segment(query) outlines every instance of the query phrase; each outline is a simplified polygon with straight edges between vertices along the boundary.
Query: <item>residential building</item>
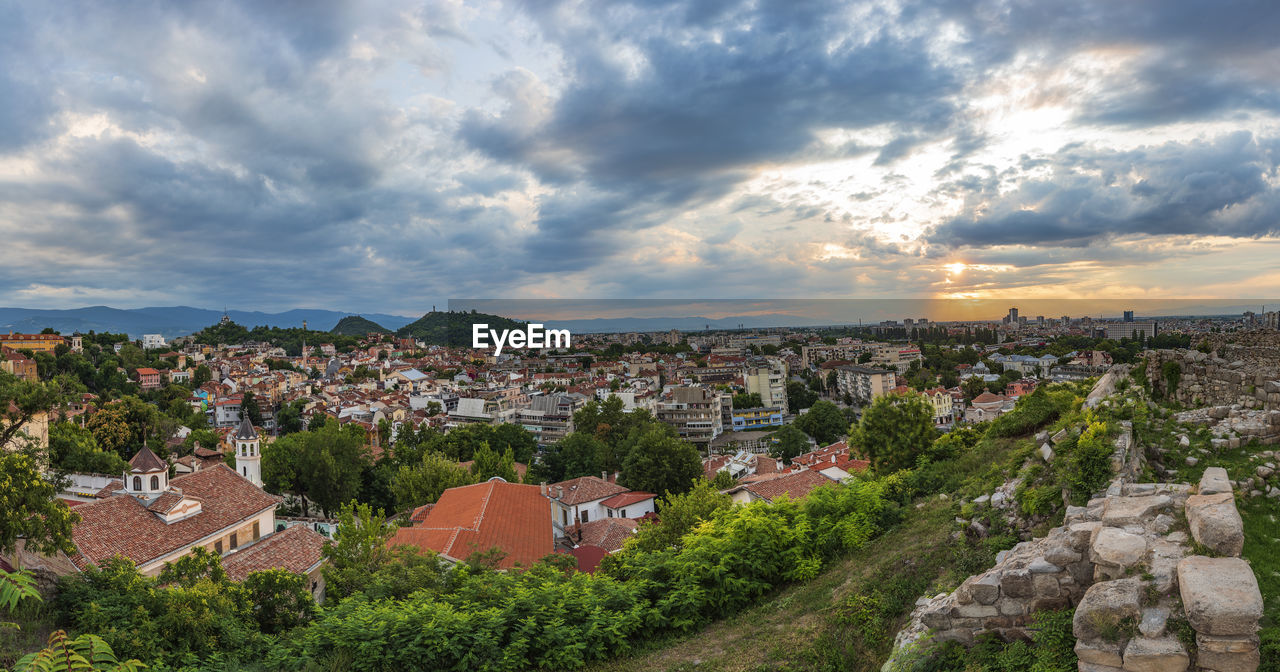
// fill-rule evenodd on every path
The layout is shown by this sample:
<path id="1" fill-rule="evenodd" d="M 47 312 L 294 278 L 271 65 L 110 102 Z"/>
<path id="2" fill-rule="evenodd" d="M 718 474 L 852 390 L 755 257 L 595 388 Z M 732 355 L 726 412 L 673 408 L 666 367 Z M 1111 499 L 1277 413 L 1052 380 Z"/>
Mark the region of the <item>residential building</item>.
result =
<path id="1" fill-rule="evenodd" d="M 763 407 L 747 409 L 732 409 L 731 422 L 732 431 L 743 431 L 759 429 L 767 427 L 781 427 L 784 423 L 784 407 Z"/>
<path id="2" fill-rule="evenodd" d="M 543 446 L 555 444 L 573 431 L 573 414 L 582 405 L 578 400 L 582 397 L 556 394 L 532 397 L 529 407 L 516 410 L 515 422 L 533 434 L 539 445 Z"/>
<path id="3" fill-rule="evenodd" d="M 849 395 L 857 404 L 868 404 L 875 399 L 888 393 L 897 387 L 897 380 L 896 373 L 892 370 L 855 365 L 843 365 L 835 368 L 837 375 L 837 392 L 842 395 Z"/>
<path id="4" fill-rule="evenodd" d="M 987 391 L 974 398 L 965 412 L 965 422 L 975 423 L 994 419 L 1014 408 L 1014 402 L 1003 395 L 998 395 Z"/>
<path id="5" fill-rule="evenodd" d="M 774 407 L 787 408 L 786 385 L 787 372 L 785 362 L 775 359 L 769 361 L 767 366 L 758 366 L 748 367 L 743 374 L 744 387 L 747 393 L 755 393 L 760 395 L 762 405 L 766 407 Z"/>
<path id="6" fill-rule="evenodd" d="M 656 419 L 672 426 L 681 438 L 703 448 L 723 432 L 723 409 L 724 397 L 713 389 L 701 386 L 673 387 L 670 396 L 656 404 Z"/>
<path id="7" fill-rule="evenodd" d="M 929 401 L 933 409 L 934 421 L 936 425 L 948 425 L 955 421 L 953 406 L 953 398 L 946 388 L 940 386 L 932 389 L 923 390 L 921 393 L 927 401 Z"/>
<path id="8" fill-rule="evenodd" d="M 162 385 L 160 371 L 153 368 L 143 367 L 136 370 L 135 374 L 140 387 L 145 390 L 152 389 L 159 389 Z"/>
<path id="9" fill-rule="evenodd" d="M 727 491 L 735 503 L 748 503 L 760 500 L 773 501 L 785 495 L 794 500 L 803 498 L 815 489 L 835 482 L 818 471 L 806 469 L 805 470 L 784 474 L 771 478 L 738 485 Z"/>
<path id="10" fill-rule="evenodd" d="M 38 368 L 34 359 L 27 357 L 18 351 L 8 347 L 0 347 L 0 370 L 7 372 L 22 380 L 33 382 L 38 381 Z"/>
<path id="11" fill-rule="evenodd" d="M 168 346 L 164 338 L 161 334 L 144 334 L 142 338 L 142 348 L 145 350 L 163 348 Z"/>
<path id="12" fill-rule="evenodd" d="M 1150 321 L 1143 322 L 1129 322 L 1107 323 L 1103 329 L 1105 338 L 1109 339 L 1118 340 L 1122 338 L 1133 338 L 1136 334 L 1146 338 L 1150 338 L 1155 336 L 1157 332 L 1157 323 Z"/>
<path id="13" fill-rule="evenodd" d="M 485 482 L 446 490 L 435 505 L 410 527 L 400 527 L 387 546 L 409 545 L 434 552 L 447 561 L 454 563 L 464 562 L 474 554 L 496 549 L 504 554 L 497 568 L 528 567 L 554 551 L 555 535 L 550 514 L 551 503 L 538 486 L 509 483 L 496 477 Z"/>
<path id="14" fill-rule="evenodd" d="M 612 497 L 631 492 L 626 488 L 619 485 L 605 472 L 600 477 L 590 476 L 579 477 L 547 486 L 547 493 L 551 499 L 553 524 L 562 537 L 564 529 L 574 524 L 586 523 L 597 519 L 611 517 L 603 503 Z"/>

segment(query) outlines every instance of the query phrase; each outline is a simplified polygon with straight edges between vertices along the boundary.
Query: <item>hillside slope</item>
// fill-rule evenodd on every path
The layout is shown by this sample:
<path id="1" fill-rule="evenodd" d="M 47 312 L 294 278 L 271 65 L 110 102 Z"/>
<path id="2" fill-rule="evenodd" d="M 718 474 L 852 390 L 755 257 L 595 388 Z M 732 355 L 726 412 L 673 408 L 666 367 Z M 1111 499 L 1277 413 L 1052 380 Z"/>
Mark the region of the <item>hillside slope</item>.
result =
<path id="1" fill-rule="evenodd" d="M 447 345 L 455 347 L 470 347 L 472 342 L 472 324 L 487 324 L 489 329 L 496 330 L 518 329 L 523 327 L 524 323 L 500 316 L 475 312 L 434 311 L 428 313 L 421 318 L 397 330 L 396 335 L 402 337 L 411 337 L 432 345 Z"/>
<path id="2" fill-rule="evenodd" d="M 383 333 L 390 334 L 390 330 L 370 320 L 358 315 L 343 317 L 331 331 L 331 333 L 350 336 L 363 336 L 370 333 Z"/>

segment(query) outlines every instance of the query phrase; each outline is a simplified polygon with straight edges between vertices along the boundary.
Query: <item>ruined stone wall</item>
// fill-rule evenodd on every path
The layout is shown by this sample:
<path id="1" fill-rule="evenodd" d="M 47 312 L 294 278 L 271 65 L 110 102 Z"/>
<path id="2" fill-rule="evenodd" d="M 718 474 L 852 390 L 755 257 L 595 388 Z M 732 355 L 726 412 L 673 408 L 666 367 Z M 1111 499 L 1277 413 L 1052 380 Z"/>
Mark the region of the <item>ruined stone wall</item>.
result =
<path id="1" fill-rule="evenodd" d="M 1188 406 L 1227 406 L 1238 405 L 1245 409 L 1280 410 L 1280 347 L 1244 346 L 1222 346 L 1215 355 L 1192 350 L 1153 350 L 1146 353 L 1146 378 L 1155 392 Z M 1167 362 L 1175 362 L 1180 370 L 1176 387 L 1171 390 L 1164 369 Z"/>

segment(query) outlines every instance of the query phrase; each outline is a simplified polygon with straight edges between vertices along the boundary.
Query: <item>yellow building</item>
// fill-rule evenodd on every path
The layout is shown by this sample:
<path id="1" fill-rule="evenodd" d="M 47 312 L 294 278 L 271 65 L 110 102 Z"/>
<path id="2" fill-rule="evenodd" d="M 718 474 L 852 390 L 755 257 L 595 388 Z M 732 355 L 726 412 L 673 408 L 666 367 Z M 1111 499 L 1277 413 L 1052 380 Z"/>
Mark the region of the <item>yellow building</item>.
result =
<path id="1" fill-rule="evenodd" d="M 67 342 L 62 336 L 55 334 L 16 334 L 10 331 L 8 335 L 0 334 L 0 346 L 16 350 L 27 349 L 37 352 L 48 352 L 52 353 L 57 346 Z"/>
<path id="2" fill-rule="evenodd" d="M 932 389 L 924 390 L 920 393 L 932 404 L 934 411 L 934 420 L 936 424 L 947 424 L 953 421 L 953 399 L 949 392 L 943 387 L 939 387 Z"/>

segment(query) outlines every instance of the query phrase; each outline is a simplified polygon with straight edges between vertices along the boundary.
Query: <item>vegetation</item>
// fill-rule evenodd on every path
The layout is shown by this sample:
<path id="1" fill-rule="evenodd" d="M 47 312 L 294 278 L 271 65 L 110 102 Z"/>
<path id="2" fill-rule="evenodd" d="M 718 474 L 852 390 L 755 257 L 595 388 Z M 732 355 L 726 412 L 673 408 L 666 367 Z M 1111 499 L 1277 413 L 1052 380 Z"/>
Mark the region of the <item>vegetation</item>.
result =
<path id="1" fill-rule="evenodd" d="M 372 321 L 357 315 L 343 317 L 333 328 L 330 333 L 339 335 L 361 337 L 371 334 L 391 334 L 390 330 Z"/>
<path id="2" fill-rule="evenodd" d="M 435 311 L 427 313 L 421 318 L 397 330 L 396 335 L 402 337 L 411 337 L 431 345 L 448 345 L 456 347 L 470 347 L 472 340 L 472 324 L 487 324 L 489 329 L 497 331 L 523 329 L 524 323 L 500 316 L 480 313 L 473 310 L 469 312 L 459 311 Z"/>
<path id="3" fill-rule="evenodd" d="M 920 395 L 909 394 L 904 396 L 888 395 L 880 397 L 865 411 L 861 421 L 851 430 L 850 443 L 867 456 L 876 472 L 884 474 L 913 467 L 919 458 L 930 447 L 937 433 L 933 424 L 933 406 Z"/>

